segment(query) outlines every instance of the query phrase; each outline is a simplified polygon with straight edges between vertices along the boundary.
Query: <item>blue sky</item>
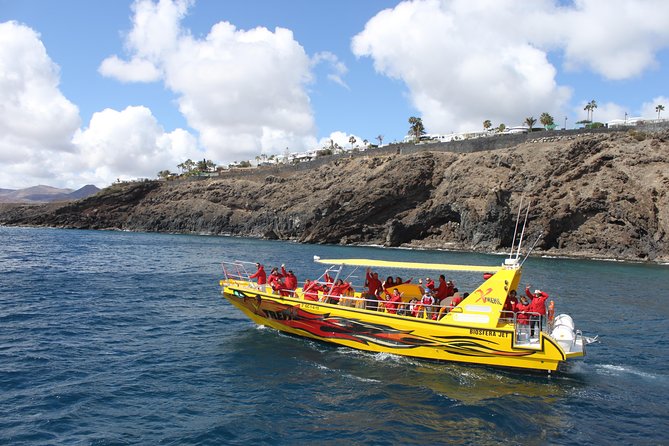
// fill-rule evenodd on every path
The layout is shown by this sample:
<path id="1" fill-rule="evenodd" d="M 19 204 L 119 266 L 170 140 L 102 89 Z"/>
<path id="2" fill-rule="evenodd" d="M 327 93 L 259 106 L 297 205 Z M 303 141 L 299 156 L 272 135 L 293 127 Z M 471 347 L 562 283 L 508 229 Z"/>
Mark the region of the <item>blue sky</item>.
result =
<path id="1" fill-rule="evenodd" d="M 331 139 L 347 147 L 350 135 L 374 142 L 382 134 L 386 143 L 404 138 L 410 116 L 421 116 L 429 133 L 479 130 L 483 120 L 519 126 L 526 117 L 549 112 L 561 126 L 566 116 L 568 128 L 585 117 L 584 104 L 596 99 L 595 120 L 623 119 L 624 114 L 654 118 L 656 104 L 668 106 L 669 42 L 669 1 L 582 0 L 571 2 L 540 0 L 531 3 L 510 0 L 338 1 L 116 1 L 0 1 L 0 121 L 5 122 L 0 141 L 0 161 L 5 167 L 0 188 L 16 188 L 39 184 L 76 188 L 91 182 L 102 187 L 115 180 L 155 176 L 160 169 L 176 170 L 176 165 L 187 158 L 210 159 L 219 164 L 269 154 L 320 148 Z"/>

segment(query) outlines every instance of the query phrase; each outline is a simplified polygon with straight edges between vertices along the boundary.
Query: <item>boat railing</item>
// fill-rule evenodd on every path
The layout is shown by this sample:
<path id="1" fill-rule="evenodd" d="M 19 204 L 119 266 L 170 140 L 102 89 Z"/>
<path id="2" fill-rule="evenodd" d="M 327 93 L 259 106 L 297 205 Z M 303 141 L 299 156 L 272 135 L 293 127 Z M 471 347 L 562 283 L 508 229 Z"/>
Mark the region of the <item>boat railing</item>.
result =
<path id="1" fill-rule="evenodd" d="M 516 344 L 528 344 L 537 343 L 540 338 L 540 332 L 544 331 L 545 320 L 545 316 L 535 312 L 520 312 L 522 313 L 513 312 L 513 321 L 515 332 Z M 502 312 L 506 314 L 510 312 Z"/>
<path id="2" fill-rule="evenodd" d="M 240 261 L 222 261 L 222 267 L 225 279 L 225 280 L 242 281 L 249 282 L 251 281 L 249 271 L 248 273 L 247 266 L 252 268 L 256 264 L 252 262 Z"/>

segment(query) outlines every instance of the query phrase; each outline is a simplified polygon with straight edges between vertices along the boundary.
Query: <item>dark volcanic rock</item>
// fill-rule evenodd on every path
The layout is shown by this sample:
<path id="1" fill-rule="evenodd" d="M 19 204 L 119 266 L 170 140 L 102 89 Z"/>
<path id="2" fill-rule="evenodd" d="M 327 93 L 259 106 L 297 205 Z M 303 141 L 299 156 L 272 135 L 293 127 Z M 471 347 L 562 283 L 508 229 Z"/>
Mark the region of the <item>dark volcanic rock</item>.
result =
<path id="1" fill-rule="evenodd" d="M 63 205 L 0 205 L 0 224 L 57 226 L 61 227 L 239 235 L 275 239 L 289 239 L 310 243 L 372 244 L 491 251 L 507 249 L 512 243 L 519 202 L 531 203 L 526 245 L 543 233 L 536 247 L 552 254 L 669 262 L 668 232 L 669 228 L 669 133 L 641 137 L 637 134 L 584 135 L 569 141 L 526 143 L 513 148 L 467 154 L 435 152 L 339 159 L 311 170 L 286 168 L 280 175 L 264 176 L 252 173 L 247 177 L 116 184 L 91 197 Z"/>

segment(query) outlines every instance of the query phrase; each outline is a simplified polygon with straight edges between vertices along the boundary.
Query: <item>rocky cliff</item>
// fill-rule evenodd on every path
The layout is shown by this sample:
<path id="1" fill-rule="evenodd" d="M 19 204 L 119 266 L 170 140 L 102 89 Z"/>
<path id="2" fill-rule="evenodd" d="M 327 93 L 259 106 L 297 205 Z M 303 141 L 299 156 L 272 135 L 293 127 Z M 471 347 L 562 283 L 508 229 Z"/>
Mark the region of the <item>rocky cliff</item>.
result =
<path id="1" fill-rule="evenodd" d="M 378 156 L 368 155 L 339 160 L 308 170 L 287 168 L 272 176 L 259 172 L 207 180 L 116 184 L 91 197 L 64 205 L 3 205 L 0 209 L 0 224 L 165 232 L 223 234 L 294 240 L 307 243 L 366 244 L 489 251 L 500 251 L 511 246 L 520 198 L 531 203 L 527 239 L 533 242 L 542 231 L 537 250 L 548 254 L 662 262 L 669 262 L 669 132 L 650 134 L 636 132 L 577 136 L 572 139 L 531 140 L 512 148 L 472 153 L 427 152 Z"/>

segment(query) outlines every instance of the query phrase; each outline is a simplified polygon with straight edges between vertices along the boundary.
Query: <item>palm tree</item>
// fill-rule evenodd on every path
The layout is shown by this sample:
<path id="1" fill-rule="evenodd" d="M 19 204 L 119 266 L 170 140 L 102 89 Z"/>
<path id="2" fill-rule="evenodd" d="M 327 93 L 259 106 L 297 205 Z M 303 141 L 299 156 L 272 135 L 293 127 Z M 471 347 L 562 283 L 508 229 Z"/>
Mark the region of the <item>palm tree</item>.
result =
<path id="1" fill-rule="evenodd" d="M 500 133 L 504 132 L 504 131 L 506 128 L 505 124 L 501 122 L 497 128 L 497 132 Z"/>
<path id="2" fill-rule="evenodd" d="M 656 106 L 655 110 L 658 114 L 658 120 L 660 119 L 660 115 L 662 111 L 664 111 L 665 108 L 663 104 L 662 106 L 661 104 Z"/>
<path id="3" fill-rule="evenodd" d="M 483 127 L 486 131 L 492 127 L 492 124 L 490 120 L 485 120 L 483 123 Z"/>
<path id="4" fill-rule="evenodd" d="M 162 170 L 157 173 L 158 177 L 162 179 L 167 179 L 172 175 L 170 171 L 168 170 Z"/>
<path id="5" fill-rule="evenodd" d="M 425 130 L 421 118 L 414 117 L 410 117 L 408 121 L 410 125 L 410 134 L 414 136 L 414 141 L 417 142 L 419 141 L 421 136 L 425 134 Z"/>
<path id="6" fill-rule="evenodd" d="M 550 126 L 554 125 L 554 119 L 549 113 L 545 112 L 544 111 L 540 117 L 540 121 L 541 123 L 546 129 Z"/>
<path id="7" fill-rule="evenodd" d="M 590 121 L 590 115 L 591 107 L 590 103 L 589 103 L 585 105 L 584 109 L 586 112 L 587 116 L 585 121 Z"/>
<path id="8" fill-rule="evenodd" d="M 535 123 L 536 123 L 536 119 L 533 117 L 529 117 L 525 119 L 525 125 L 526 123 L 529 128 L 530 133 L 531 132 Z"/>
<path id="9" fill-rule="evenodd" d="M 384 138 L 384 136 L 383 135 L 379 135 L 375 138 L 379 141 L 379 146 L 382 146 L 382 142 Z"/>
<path id="10" fill-rule="evenodd" d="M 588 119 L 591 123 L 593 121 L 593 117 L 594 109 L 598 108 L 597 107 L 597 103 L 593 98 L 584 108 L 588 113 Z"/>
<path id="11" fill-rule="evenodd" d="M 356 140 L 357 139 L 353 136 L 350 136 L 349 141 L 351 145 L 351 149 L 353 149 L 353 145 L 355 144 Z"/>
<path id="12" fill-rule="evenodd" d="M 597 104 L 594 99 L 590 101 L 591 115 L 591 121 L 594 121 L 594 109 L 598 108 L 597 107 Z"/>

